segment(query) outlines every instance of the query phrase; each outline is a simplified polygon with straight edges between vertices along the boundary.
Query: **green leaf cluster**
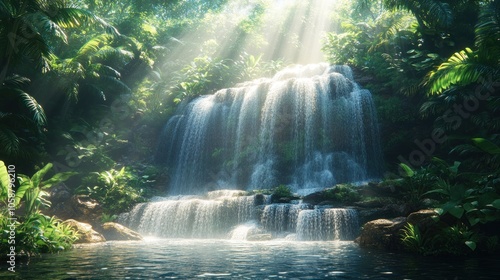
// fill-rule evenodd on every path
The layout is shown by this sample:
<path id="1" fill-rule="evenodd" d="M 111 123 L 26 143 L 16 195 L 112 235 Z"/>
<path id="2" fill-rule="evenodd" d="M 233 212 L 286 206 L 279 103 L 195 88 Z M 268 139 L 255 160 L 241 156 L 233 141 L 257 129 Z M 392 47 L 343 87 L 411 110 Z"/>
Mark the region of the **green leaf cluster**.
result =
<path id="1" fill-rule="evenodd" d="M 11 204 L 0 211 L 0 249 L 6 252 L 11 245 L 15 246 L 17 254 L 30 256 L 35 254 L 50 252 L 52 253 L 71 248 L 72 244 L 78 239 L 79 235 L 73 228 L 58 219 L 54 217 L 49 217 L 41 213 L 39 207 L 50 207 L 50 202 L 48 199 L 47 189 L 56 184 L 64 181 L 76 174 L 73 172 L 57 173 L 47 180 L 42 179 L 48 172 L 52 168 L 52 164 L 48 164 L 30 177 L 25 175 L 19 174 L 17 178 L 19 181 L 19 186 L 15 191 L 15 196 L 13 205 L 16 210 L 12 211 Z M 12 181 L 8 173 L 4 163 L 0 160 L 0 185 L 1 189 L 0 200 L 7 206 L 9 199 L 8 192 Z M 22 205 L 24 214 L 23 216 L 11 215 L 19 210 Z M 15 243 L 12 245 L 11 233 L 12 229 L 15 233 Z M 10 227 L 14 223 L 14 228 Z"/>
<path id="2" fill-rule="evenodd" d="M 146 201 L 143 196 L 144 190 L 140 180 L 137 176 L 126 168 L 122 167 L 121 169 L 111 169 L 106 171 L 93 173 L 84 179 L 83 184 L 77 191 L 86 194 L 100 202 L 102 206 L 106 211 L 108 215 L 118 214 L 129 210 L 137 203 Z"/>

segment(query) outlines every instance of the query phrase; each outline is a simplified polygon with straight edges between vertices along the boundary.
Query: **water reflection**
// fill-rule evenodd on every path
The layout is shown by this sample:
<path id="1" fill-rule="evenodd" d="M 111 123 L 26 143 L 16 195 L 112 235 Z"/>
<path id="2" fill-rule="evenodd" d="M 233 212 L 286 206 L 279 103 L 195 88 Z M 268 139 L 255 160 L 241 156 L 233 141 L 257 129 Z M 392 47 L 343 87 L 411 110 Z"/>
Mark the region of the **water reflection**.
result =
<path id="1" fill-rule="evenodd" d="M 375 279 L 500 279 L 500 271 L 494 259 L 461 259 L 418 257 L 361 250 L 353 242 L 297 242 L 283 241 L 249 242 L 222 240 L 204 240 L 154 239 L 142 242 L 109 242 L 97 245 L 81 245 L 76 249 L 56 255 L 46 255 L 31 260 L 30 264 L 22 263 L 18 264 L 15 274 L 8 273 L 3 263 L 0 278 L 11 279 Z"/>

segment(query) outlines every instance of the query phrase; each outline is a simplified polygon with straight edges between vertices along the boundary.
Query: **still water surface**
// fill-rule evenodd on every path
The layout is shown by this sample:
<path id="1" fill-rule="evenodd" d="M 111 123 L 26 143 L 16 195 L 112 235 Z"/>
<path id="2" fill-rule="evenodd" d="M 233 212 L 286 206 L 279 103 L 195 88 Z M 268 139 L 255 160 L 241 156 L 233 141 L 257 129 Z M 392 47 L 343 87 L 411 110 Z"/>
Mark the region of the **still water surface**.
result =
<path id="1" fill-rule="evenodd" d="M 17 262 L 15 274 L 7 272 L 5 264 L 1 265 L 0 278 L 5 279 L 500 279 L 500 260 L 492 258 L 473 259 L 422 257 L 362 250 L 352 242 L 301 242 L 281 241 L 249 242 L 222 240 L 163 239 L 153 239 L 141 242 L 108 242 L 96 245 L 80 245 L 76 249 L 55 255 L 45 255 L 31 260 L 29 264 Z"/>

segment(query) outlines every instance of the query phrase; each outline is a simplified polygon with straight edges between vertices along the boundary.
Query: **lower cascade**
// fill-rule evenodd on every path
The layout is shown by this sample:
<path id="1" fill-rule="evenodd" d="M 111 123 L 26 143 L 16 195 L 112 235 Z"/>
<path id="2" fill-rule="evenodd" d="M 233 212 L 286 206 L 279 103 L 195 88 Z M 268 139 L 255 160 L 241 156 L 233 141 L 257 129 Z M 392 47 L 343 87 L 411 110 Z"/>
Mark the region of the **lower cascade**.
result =
<path id="1" fill-rule="evenodd" d="M 162 198 L 157 198 L 151 202 L 138 204 L 128 213 L 120 215 L 119 222 L 135 230 L 144 235 L 166 238 L 226 238 L 234 240 L 267 240 L 277 238 L 284 238 L 290 240 L 353 240 L 357 235 L 359 226 L 356 209 L 340 208 L 316 207 L 303 203 L 288 203 L 268 204 L 265 195 L 245 195 L 243 191 L 229 190 L 220 190 L 218 191 L 210 192 L 204 196 L 182 196 Z"/>

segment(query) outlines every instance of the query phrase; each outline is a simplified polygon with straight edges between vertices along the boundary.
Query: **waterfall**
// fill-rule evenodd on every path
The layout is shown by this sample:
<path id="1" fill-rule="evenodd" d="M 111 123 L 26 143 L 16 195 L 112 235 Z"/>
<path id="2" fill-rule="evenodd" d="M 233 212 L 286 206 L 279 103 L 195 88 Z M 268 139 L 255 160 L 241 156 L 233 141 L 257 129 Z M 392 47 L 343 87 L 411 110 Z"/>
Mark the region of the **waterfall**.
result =
<path id="1" fill-rule="evenodd" d="M 241 84 L 236 87 L 221 90 L 212 95 L 201 96 L 183 107 L 165 126 L 156 157 L 170 167 L 173 173 L 169 186 L 169 194 L 195 194 L 224 188 L 251 189 L 271 188 L 281 184 L 288 184 L 295 192 L 306 193 L 332 186 L 338 183 L 363 181 L 379 176 L 381 163 L 377 118 L 370 92 L 361 88 L 354 82 L 351 69 L 346 66 L 332 66 L 324 64 L 288 67 L 269 79 L 262 79 Z"/>
<path id="2" fill-rule="evenodd" d="M 228 238 L 234 240 L 246 240 L 248 235 L 267 234 L 273 238 L 283 238 L 294 234 L 296 240 L 351 240 L 356 237 L 359 225 L 356 210 L 352 209 L 322 208 L 314 208 L 310 205 L 305 203 L 291 204 L 286 203 L 258 205 L 257 195 L 245 195 L 242 191 L 228 190 L 213 191 L 204 196 L 181 196 L 162 198 L 158 198 L 151 202 L 138 204 L 128 213 L 120 215 L 118 221 L 144 235 L 167 238 Z"/>
<path id="3" fill-rule="evenodd" d="M 324 209 L 304 210 L 299 212 L 297 226 L 297 240 L 349 240 L 354 239 L 357 234 L 359 225 L 356 211 L 353 209 L 339 209 L 332 208 L 328 209 Z"/>
<path id="4" fill-rule="evenodd" d="M 120 217 L 120 222 L 130 227 L 135 229 L 142 234 L 160 237 L 185 238 L 210 238 L 225 237 L 232 227 L 245 222 L 256 219 L 254 211 L 255 201 L 254 196 L 237 196 L 239 191 L 226 191 L 224 192 L 209 193 L 206 197 L 195 197 L 191 196 L 168 198 L 163 200 L 146 203 L 142 203 L 135 206 L 132 211 Z"/>

